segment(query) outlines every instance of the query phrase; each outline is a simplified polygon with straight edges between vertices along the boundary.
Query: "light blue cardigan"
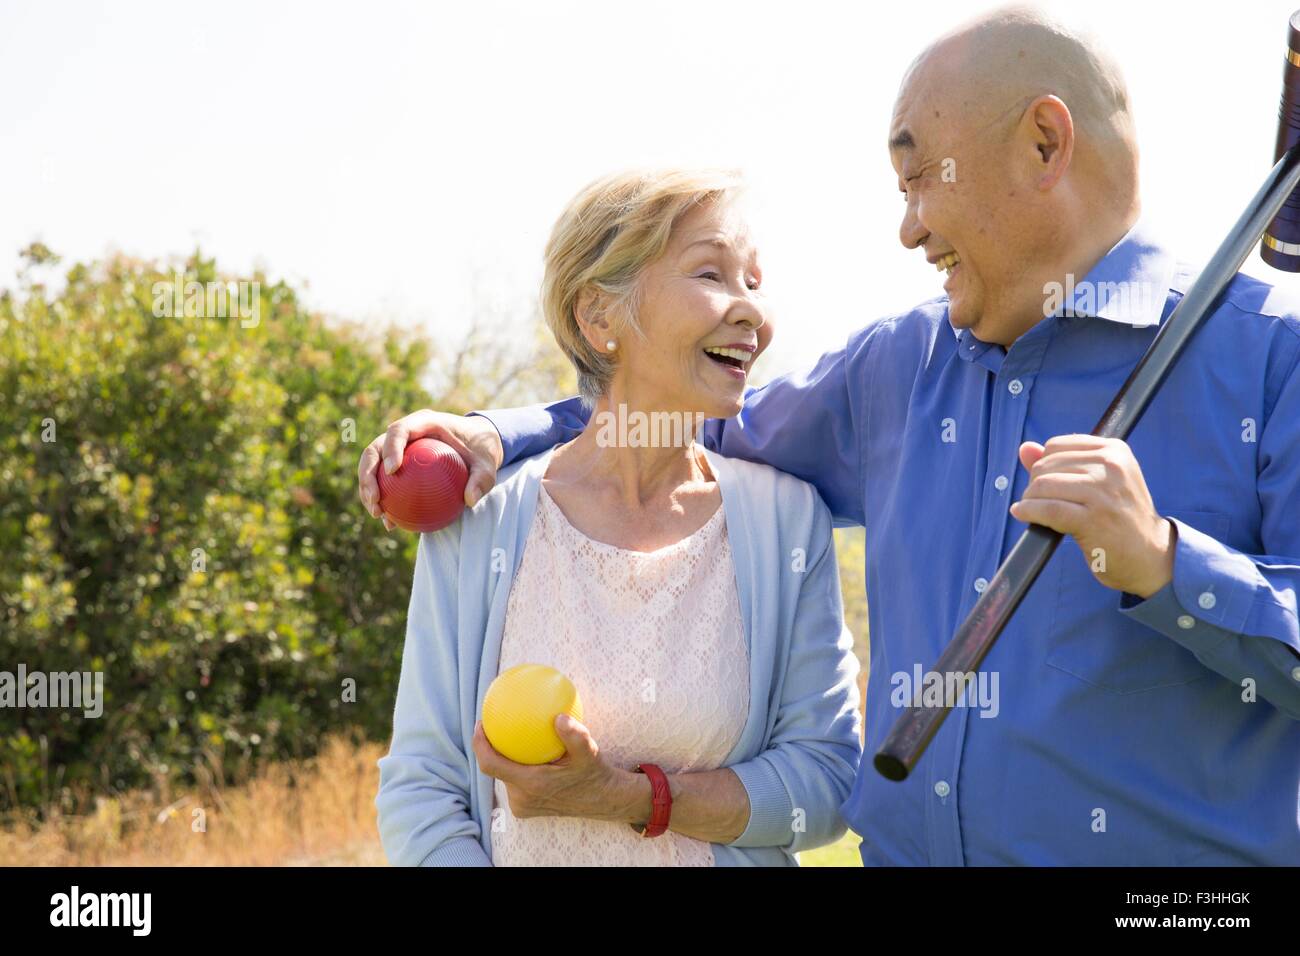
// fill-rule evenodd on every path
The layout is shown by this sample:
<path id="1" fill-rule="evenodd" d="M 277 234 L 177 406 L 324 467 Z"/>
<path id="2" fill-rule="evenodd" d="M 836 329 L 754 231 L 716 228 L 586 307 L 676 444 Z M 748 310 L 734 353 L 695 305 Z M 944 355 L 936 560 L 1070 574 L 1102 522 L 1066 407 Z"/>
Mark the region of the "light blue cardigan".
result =
<path id="1" fill-rule="evenodd" d="M 811 486 L 772 467 L 704 452 L 720 487 L 750 658 L 750 708 L 741 736 L 723 764 L 735 771 L 747 791 L 751 809 L 747 829 L 731 844 L 713 844 L 716 865 L 798 865 L 793 853 L 835 841 L 847 830 L 838 810 L 849 794 L 861 754 L 856 660 L 843 618 L 829 512 Z M 378 825 L 386 855 L 393 865 L 491 865 L 492 778 L 479 772 L 470 742 L 486 690 L 496 675 L 508 595 L 533 520 L 540 483 L 553 451 L 548 451 L 501 470 L 496 488 L 445 530 L 420 535 L 389 754 L 379 760 Z"/>

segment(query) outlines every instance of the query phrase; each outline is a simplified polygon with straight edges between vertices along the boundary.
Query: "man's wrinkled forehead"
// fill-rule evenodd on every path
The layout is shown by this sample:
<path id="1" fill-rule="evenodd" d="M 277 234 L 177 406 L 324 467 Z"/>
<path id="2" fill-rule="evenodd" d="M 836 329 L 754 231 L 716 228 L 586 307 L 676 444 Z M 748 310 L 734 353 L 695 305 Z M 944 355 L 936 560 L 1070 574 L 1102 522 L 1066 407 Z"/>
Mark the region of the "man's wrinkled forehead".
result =
<path id="1" fill-rule="evenodd" d="M 889 134 L 889 147 L 891 154 L 906 154 L 918 148 L 924 109 L 934 96 L 932 76 L 934 72 L 933 64 L 928 51 L 915 60 L 903 78 L 895 102 Z"/>
<path id="2" fill-rule="evenodd" d="M 945 47 L 933 47 L 918 58 L 909 69 L 900 86 L 891 121 L 888 144 L 892 159 L 900 161 L 910 155 L 921 153 L 936 145 L 941 132 L 953 132 L 960 120 L 958 105 L 964 84 L 951 54 Z"/>

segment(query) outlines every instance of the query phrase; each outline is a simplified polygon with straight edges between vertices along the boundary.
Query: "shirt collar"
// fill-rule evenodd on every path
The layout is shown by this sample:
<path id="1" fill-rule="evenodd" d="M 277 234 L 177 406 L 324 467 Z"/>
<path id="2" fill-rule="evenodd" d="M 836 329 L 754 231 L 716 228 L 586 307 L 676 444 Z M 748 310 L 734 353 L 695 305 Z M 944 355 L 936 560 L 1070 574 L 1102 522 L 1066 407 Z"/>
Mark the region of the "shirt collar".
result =
<path id="1" fill-rule="evenodd" d="M 1064 283 L 1054 283 L 1046 292 L 1057 306 L 1051 315 L 1068 315 L 1099 318 L 1140 328 L 1157 325 L 1161 322 L 1176 267 L 1175 255 L 1160 239 L 1158 229 L 1144 216 L 1097 263 L 1081 280 L 1068 275 Z"/>
<path id="2" fill-rule="evenodd" d="M 1176 269 L 1176 257 L 1161 239 L 1161 230 L 1144 215 L 1096 264 L 1081 280 L 1069 275 L 1063 283 L 1054 283 L 1045 292 L 1055 307 L 1050 316 L 1093 317 L 1141 328 L 1157 325 L 1161 322 Z M 966 330 L 954 330 L 958 343 L 958 355 L 969 361 L 979 361 L 991 347 Z"/>

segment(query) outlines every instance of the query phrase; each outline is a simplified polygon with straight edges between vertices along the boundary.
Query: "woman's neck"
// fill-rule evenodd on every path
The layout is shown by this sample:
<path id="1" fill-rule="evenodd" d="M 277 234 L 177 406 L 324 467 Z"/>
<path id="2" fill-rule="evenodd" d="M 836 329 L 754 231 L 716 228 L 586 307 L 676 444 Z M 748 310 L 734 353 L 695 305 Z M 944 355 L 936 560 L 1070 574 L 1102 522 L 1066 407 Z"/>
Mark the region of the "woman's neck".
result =
<path id="1" fill-rule="evenodd" d="M 610 393 L 595 401 L 586 429 L 573 441 L 557 450 L 546 477 L 566 483 L 579 482 L 601 486 L 619 498 L 626 507 L 639 508 L 650 502 L 670 497 L 685 484 L 713 481 L 693 436 L 704 419 L 699 413 L 633 407 L 623 395 Z"/>

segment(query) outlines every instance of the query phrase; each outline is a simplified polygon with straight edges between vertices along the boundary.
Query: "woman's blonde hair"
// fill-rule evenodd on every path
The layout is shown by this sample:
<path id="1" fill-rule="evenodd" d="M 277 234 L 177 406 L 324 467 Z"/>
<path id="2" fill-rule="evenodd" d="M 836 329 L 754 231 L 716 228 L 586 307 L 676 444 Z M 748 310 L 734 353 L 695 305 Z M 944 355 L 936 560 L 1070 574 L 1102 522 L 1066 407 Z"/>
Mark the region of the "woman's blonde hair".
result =
<path id="1" fill-rule="evenodd" d="M 559 346 L 576 368 L 579 390 L 589 402 L 606 392 L 616 366 L 609 354 L 591 347 L 577 322 L 575 307 L 581 292 L 589 287 L 599 292 L 597 307 L 610 319 L 615 337 L 628 331 L 641 335 L 638 317 L 643 269 L 662 255 L 680 218 L 701 203 L 733 199 L 743 186 L 740 172 L 728 169 L 675 169 L 667 170 L 634 170 L 606 176 L 586 186 L 569 204 L 555 224 L 545 250 L 545 268 L 541 298 L 544 317 Z"/>

